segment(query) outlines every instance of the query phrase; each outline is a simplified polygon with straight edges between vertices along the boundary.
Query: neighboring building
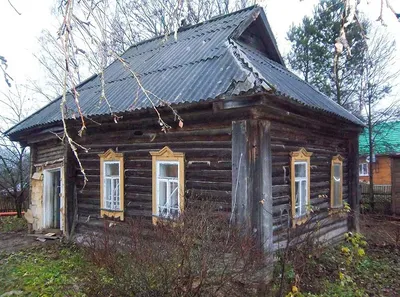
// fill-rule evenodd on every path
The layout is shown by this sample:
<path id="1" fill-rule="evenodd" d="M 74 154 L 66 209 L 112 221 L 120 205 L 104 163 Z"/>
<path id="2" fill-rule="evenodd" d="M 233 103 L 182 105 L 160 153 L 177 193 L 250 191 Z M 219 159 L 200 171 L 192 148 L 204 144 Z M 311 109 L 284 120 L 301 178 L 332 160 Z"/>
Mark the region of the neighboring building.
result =
<path id="1" fill-rule="evenodd" d="M 307 219 L 312 205 L 318 215 L 312 218 L 314 222 L 326 222 L 319 227 L 318 234 L 324 239 L 338 239 L 354 225 L 354 216 L 338 215 L 330 209 L 341 209 L 346 200 L 357 211 L 358 181 L 358 137 L 364 125 L 345 109 L 287 70 L 280 55 L 263 9 L 255 6 L 179 30 L 176 38 L 163 36 L 142 42 L 129 48 L 122 56 L 139 76 L 144 87 L 152 92 L 146 94 L 118 60 L 105 69 L 105 92 L 113 112 L 121 117 L 116 124 L 105 101 L 100 102 L 101 78 L 95 75 L 78 86 L 82 110 L 89 119 L 82 137 L 77 137 L 81 122 L 75 119 L 73 98 L 68 97 L 68 127 L 75 140 L 89 151 L 79 149 L 80 159 L 89 180 L 84 188 L 82 176 L 69 146 L 61 143 L 54 133 L 62 133 L 60 97 L 12 128 L 7 133 L 12 139 L 30 147 L 33 170 L 30 207 L 34 217 L 34 230 L 55 227 L 68 233 L 77 213 L 78 226 L 93 227 L 105 217 L 123 220 L 138 216 L 149 218 L 155 223 L 160 219 L 173 219 L 196 201 L 204 197 L 215 202 L 215 209 L 247 227 L 269 249 L 284 242 L 288 227 L 295 228 Z M 158 106 L 162 118 L 173 127 L 166 133 L 162 131 L 152 103 Z M 171 107 L 183 118 L 184 126 L 175 121 Z M 171 106 L 167 106 L 157 98 L 167 100 Z"/>
<path id="2" fill-rule="evenodd" d="M 375 126 L 373 130 L 374 144 L 374 157 L 372 161 L 374 173 L 374 185 L 391 185 L 392 181 L 392 162 L 393 156 L 400 154 L 400 121 L 392 121 L 394 122 L 383 123 Z M 369 183 L 369 142 L 368 129 L 365 129 L 363 133 L 360 135 L 359 142 L 360 159 L 359 164 L 359 169 L 360 181 Z"/>

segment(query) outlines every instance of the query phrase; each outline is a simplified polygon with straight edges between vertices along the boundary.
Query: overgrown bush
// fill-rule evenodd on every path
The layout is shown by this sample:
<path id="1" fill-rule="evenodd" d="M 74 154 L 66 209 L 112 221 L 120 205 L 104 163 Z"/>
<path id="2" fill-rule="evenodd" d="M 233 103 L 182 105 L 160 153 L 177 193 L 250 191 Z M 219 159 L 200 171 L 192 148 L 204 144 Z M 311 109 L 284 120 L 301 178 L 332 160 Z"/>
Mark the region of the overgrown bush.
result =
<path id="1" fill-rule="evenodd" d="M 205 203 L 200 206 L 190 209 L 185 209 L 185 213 L 176 222 L 162 221 L 155 226 L 146 221 L 132 220 L 120 228 L 117 223 L 111 222 L 105 223 L 103 232 L 94 233 L 88 237 L 87 251 L 89 258 L 103 269 L 101 273 L 91 275 L 91 287 L 86 289 L 89 296 L 249 296 L 254 294 L 258 287 L 266 283 L 266 272 L 269 267 L 254 238 L 245 235 L 246 233 L 229 225 L 229 221 L 225 216 L 213 211 L 212 207 Z"/>

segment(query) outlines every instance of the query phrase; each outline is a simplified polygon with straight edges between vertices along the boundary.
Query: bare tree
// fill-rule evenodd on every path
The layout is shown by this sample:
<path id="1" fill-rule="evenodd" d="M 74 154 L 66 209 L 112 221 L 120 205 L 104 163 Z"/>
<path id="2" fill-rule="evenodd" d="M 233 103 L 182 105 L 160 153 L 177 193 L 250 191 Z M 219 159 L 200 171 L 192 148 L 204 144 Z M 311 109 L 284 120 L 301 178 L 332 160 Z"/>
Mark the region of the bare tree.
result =
<path id="1" fill-rule="evenodd" d="M 9 141 L 7 137 L 3 135 L 3 130 L 15 124 L 24 119 L 27 114 L 29 106 L 34 106 L 33 100 L 27 95 L 27 89 L 22 86 L 16 85 L 7 92 L 0 92 L 0 110 L 4 111 L 0 113 L 0 192 L 14 200 L 18 217 L 21 217 L 23 203 L 27 193 L 26 192 L 29 186 L 29 153 L 26 148 L 17 143 Z"/>
<path id="2" fill-rule="evenodd" d="M 376 139 L 383 133 L 382 128 L 388 125 L 381 125 L 399 118 L 400 112 L 400 104 L 399 100 L 392 100 L 389 104 L 385 104 L 385 101 L 389 101 L 388 96 L 390 95 L 395 84 L 395 79 L 400 75 L 399 65 L 396 65 L 395 48 L 395 42 L 390 37 L 379 32 L 380 31 L 376 29 L 369 41 L 367 51 L 362 62 L 362 76 L 359 94 L 360 104 L 364 110 L 363 114 L 368 131 L 369 171 L 370 189 L 370 198 L 371 208 L 374 209 L 374 195 L 373 191 L 374 185 L 373 159 L 375 152 Z"/>

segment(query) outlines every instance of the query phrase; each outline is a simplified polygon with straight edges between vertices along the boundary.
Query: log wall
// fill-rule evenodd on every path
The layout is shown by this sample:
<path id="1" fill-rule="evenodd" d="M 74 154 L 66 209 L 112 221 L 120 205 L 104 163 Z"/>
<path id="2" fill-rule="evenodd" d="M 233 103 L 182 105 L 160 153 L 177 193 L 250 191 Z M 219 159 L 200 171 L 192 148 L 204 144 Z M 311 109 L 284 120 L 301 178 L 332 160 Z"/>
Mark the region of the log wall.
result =
<path id="1" fill-rule="evenodd" d="M 324 116 L 302 106 L 295 106 L 275 97 L 245 98 L 234 107 L 226 108 L 219 102 L 193 105 L 179 109 L 179 114 L 184 120 L 184 128 L 177 128 L 178 124 L 169 115 L 164 118 L 175 127 L 167 133 L 162 132 L 154 114 L 150 112 L 139 114 L 127 114 L 117 125 L 108 117 L 95 119 L 102 125 L 90 123 L 82 138 L 76 137 L 77 142 L 87 148 L 87 152 L 81 150 L 79 154 L 88 179 L 84 188 L 83 176 L 76 164 L 74 170 L 69 170 L 67 183 L 76 187 L 68 187 L 69 199 L 76 195 L 79 221 L 91 224 L 93 218 L 100 218 L 100 160 L 98 155 L 110 149 L 124 154 L 125 179 L 125 217 L 141 216 L 150 219 L 152 214 L 152 168 L 150 151 L 157 151 L 168 145 L 173 151 L 185 153 L 185 185 L 187 205 L 196 201 L 200 198 L 210 198 L 213 202 L 215 209 L 227 215 L 231 213 L 232 173 L 232 121 L 252 119 L 265 120 L 271 123 L 270 129 L 272 160 L 273 227 L 275 247 L 282 247 L 287 239 L 286 227 L 290 225 L 290 152 L 298 150 L 302 147 L 313 154 L 311 158 L 311 204 L 321 210 L 313 221 L 325 222 L 320 231 L 321 238 L 335 239 L 347 230 L 347 220 L 341 216 L 329 215 L 331 158 L 339 153 L 344 158 L 343 167 L 343 200 L 347 201 L 353 186 L 350 179 L 349 152 L 350 139 L 357 137 L 359 129 L 332 116 Z M 63 157 L 63 147 L 47 142 L 35 144 L 35 163 L 52 161 Z M 69 212 L 74 208 L 69 200 Z M 297 231 L 297 236 L 307 232 Z M 73 220 L 70 212 L 69 221 Z"/>
<path id="2" fill-rule="evenodd" d="M 342 137 L 338 134 L 318 133 L 311 133 L 288 124 L 273 123 L 271 127 L 272 143 L 272 182 L 274 225 L 275 242 L 285 240 L 287 235 L 285 230 L 290 224 L 289 217 L 291 212 L 290 203 L 291 199 L 290 178 L 290 152 L 299 150 L 302 146 L 309 152 L 313 153 L 310 160 L 310 199 L 312 207 L 319 209 L 320 214 L 314 218 L 319 221 L 326 227 L 336 224 L 338 228 L 342 228 L 343 217 L 337 216 L 329 216 L 328 209 L 330 206 L 330 193 L 331 165 L 332 157 L 339 154 L 344 158 L 343 165 L 343 201 L 348 201 L 348 168 L 347 164 L 348 156 L 348 140 Z M 326 232 L 332 231 L 328 228 Z"/>
<path id="3" fill-rule="evenodd" d="M 78 205 L 80 221 L 87 221 L 87 217 L 98 218 L 100 214 L 100 160 L 98 155 L 110 149 L 124 154 L 125 179 L 125 217 L 141 216 L 151 219 L 152 211 L 152 159 L 149 151 L 157 151 L 167 146 L 175 152 L 185 152 L 185 195 L 187 199 L 186 205 L 204 198 L 211 199 L 216 210 L 226 213 L 230 213 L 231 207 L 231 191 L 232 187 L 231 178 L 231 120 L 214 120 L 206 117 L 203 112 L 201 117 L 193 113 L 188 112 L 180 115 L 185 119 L 184 128 L 174 128 L 166 133 L 162 132 L 154 117 L 145 125 L 146 119 L 142 120 L 140 124 L 130 120 L 108 126 L 93 126 L 88 128 L 85 134 L 78 142 L 89 150 L 80 154 L 80 158 L 88 179 L 87 185 L 83 188 L 83 174 L 76 167 L 76 178 Z"/>
<path id="4" fill-rule="evenodd" d="M 35 151 L 34 164 L 42 164 L 54 162 L 58 161 L 62 161 L 62 160 L 64 156 L 64 146 L 61 142 L 60 140 L 55 138 L 55 139 L 42 142 L 35 144 Z"/>

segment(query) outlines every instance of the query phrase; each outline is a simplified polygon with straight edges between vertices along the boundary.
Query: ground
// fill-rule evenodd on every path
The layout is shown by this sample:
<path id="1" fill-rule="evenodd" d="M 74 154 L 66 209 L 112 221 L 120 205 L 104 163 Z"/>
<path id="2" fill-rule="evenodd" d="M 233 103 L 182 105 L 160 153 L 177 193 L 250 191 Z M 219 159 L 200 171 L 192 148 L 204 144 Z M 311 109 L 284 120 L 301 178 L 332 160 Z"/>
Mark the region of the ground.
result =
<path id="1" fill-rule="evenodd" d="M 399 246 L 400 220 L 392 219 L 381 216 L 363 216 L 361 220 L 362 230 L 368 243 L 364 248 L 363 238 L 351 234 L 347 241 L 335 246 L 326 247 L 309 256 L 300 275 L 294 263 L 288 263 L 286 271 L 287 276 L 285 289 L 281 296 L 355 297 L 360 296 L 400 296 L 400 257 Z M 24 232 L 11 230 L 10 223 L 17 230 L 24 226 L 20 221 L 13 219 L 7 219 L 7 229 L 4 219 L 0 218 L 0 296 L 116 296 L 111 293 L 104 293 L 116 284 L 109 271 L 94 264 L 85 250 L 74 245 L 57 242 L 50 245 L 36 241 L 34 237 L 26 236 Z M 94 283 L 100 287 L 95 290 L 89 290 Z M 271 286 L 276 286 L 280 283 L 275 281 Z M 277 289 L 272 296 L 276 296 Z"/>

